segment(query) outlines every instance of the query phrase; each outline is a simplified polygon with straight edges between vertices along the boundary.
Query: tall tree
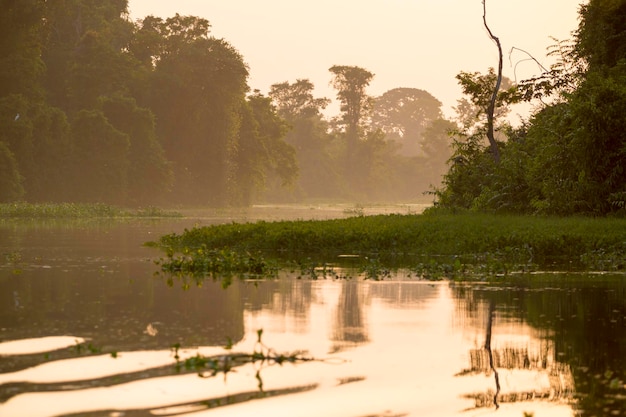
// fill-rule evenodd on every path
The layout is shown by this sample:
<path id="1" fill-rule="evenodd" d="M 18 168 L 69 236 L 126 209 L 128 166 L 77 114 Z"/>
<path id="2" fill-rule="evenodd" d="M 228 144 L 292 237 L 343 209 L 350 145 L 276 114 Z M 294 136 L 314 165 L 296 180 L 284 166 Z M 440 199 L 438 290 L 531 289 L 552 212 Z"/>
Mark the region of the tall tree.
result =
<path id="1" fill-rule="evenodd" d="M 363 121 L 370 110 L 372 106 L 372 98 L 366 93 L 366 89 L 373 78 L 374 74 L 362 68 L 355 66 L 333 66 L 328 70 L 334 75 L 331 84 L 337 91 L 337 97 L 340 101 L 342 114 L 339 120 L 339 125 L 344 128 L 349 148 L 359 140 Z"/>
<path id="2" fill-rule="evenodd" d="M 16 169 L 20 176 L 7 175 L 6 180 L 19 178 L 19 187 L 16 183 L 14 189 L 23 189 L 20 198 L 31 200 L 57 200 L 65 197 L 63 187 L 70 162 L 69 157 L 71 153 L 69 130 L 65 116 L 60 110 L 50 106 L 46 102 L 47 95 L 43 82 L 47 71 L 43 60 L 47 4 L 40 0 L 3 1 L 0 8 L 0 113 L 0 141 L 5 144 L 4 151 L 10 152 L 10 157 L 7 161 L 7 168 Z"/>
<path id="3" fill-rule="evenodd" d="M 143 21 L 150 33 L 162 36 L 154 50 L 158 53 L 149 59 L 153 66 L 150 76 L 150 92 L 141 104 L 154 110 L 157 120 L 157 134 L 163 144 L 167 158 L 172 161 L 175 178 L 172 197 L 182 203 L 222 205 L 228 203 L 229 183 L 233 175 L 237 136 L 241 117 L 240 109 L 244 102 L 247 89 L 247 68 L 240 54 L 226 41 L 209 36 L 208 29 L 211 25 L 204 19 L 177 15 L 165 20 L 148 17 Z"/>
<path id="4" fill-rule="evenodd" d="M 336 121 L 336 126 L 344 136 L 346 145 L 344 160 L 346 177 L 352 186 L 360 182 L 362 178 L 370 176 L 366 171 L 371 167 L 359 163 L 363 149 L 360 149 L 360 142 L 366 138 L 364 124 L 372 107 L 372 98 L 366 93 L 366 89 L 373 78 L 374 74 L 362 68 L 355 66 L 333 66 L 328 70 L 334 75 L 331 84 L 337 91 L 337 97 L 341 104 L 340 109 L 342 114 Z"/>
<path id="5" fill-rule="evenodd" d="M 402 147 L 403 155 L 414 156 L 420 154 L 420 146 L 424 130 L 430 122 L 441 117 L 441 102 L 424 90 L 413 88 L 396 88 L 385 92 L 382 96 L 375 98 L 371 123 L 373 128 L 382 130 L 389 140 L 397 141 Z"/>
<path id="6" fill-rule="evenodd" d="M 492 90 L 497 78 L 493 68 L 489 68 L 488 73 L 484 74 L 477 72 L 467 72 L 461 71 L 456 77 L 465 97 L 459 100 L 455 108 L 457 115 L 457 120 L 465 134 L 481 134 L 485 137 L 489 127 L 489 113 L 493 112 L 491 121 L 494 137 L 498 129 L 507 123 L 505 118 L 510 111 L 510 105 L 519 102 L 521 98 L 516 86 L 506 77 L 499 83 L 500 89 L 496 97 L 495 106 L 491 110 Z"/>

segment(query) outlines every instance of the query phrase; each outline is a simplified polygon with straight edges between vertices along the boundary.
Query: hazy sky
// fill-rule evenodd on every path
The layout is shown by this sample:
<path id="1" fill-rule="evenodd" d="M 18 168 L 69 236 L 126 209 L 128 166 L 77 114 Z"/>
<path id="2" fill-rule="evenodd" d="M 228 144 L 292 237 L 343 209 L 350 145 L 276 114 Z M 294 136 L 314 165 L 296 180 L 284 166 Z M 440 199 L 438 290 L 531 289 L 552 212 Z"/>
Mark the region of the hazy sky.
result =
<path id="1" fill-rule="evenodd" d="M 175 14 L 200 16 L 210 20 L 212 36 L 226 39 L 241 53 L 250 69 L 249 86 L 266 94 L 273 83 L 308 78 L 316 87 L 316 95 L 335 99 L 335 93 L 329 85 L 331 77 L 328 69 L 334 65 L 354 65 L 362 67 L 376 74 L 368 91 L 370 95 L 379 95 L 398 86 L 424 89 L 443 102 L 444 114 L 452 114 L 451 108 L 462 95 L 454 76 L 461 70 L 486 72 L 488 68 L 497 66 L 497 48 L 489 38 L 482 22 L 482 0 L 167 0 L 129 0 L 131 16 L 134 20 L 149 15 L 169 17 Z M 529 61 L 515 64 L 528 57 L 517 51 L 509 58 L 509 52 L 513 46 L 528 51 L 544 65 L 550 65 L 545 50 L 554 43 L 551 38 L 568 39 L 578 24 L 578 9 L 583 0 L 487 0 L 487 19 L 493 33 L 500 38 L 505 56 L 504 73 L 511 78 L 523 79 L 538 74 L 537 65 Z"/>

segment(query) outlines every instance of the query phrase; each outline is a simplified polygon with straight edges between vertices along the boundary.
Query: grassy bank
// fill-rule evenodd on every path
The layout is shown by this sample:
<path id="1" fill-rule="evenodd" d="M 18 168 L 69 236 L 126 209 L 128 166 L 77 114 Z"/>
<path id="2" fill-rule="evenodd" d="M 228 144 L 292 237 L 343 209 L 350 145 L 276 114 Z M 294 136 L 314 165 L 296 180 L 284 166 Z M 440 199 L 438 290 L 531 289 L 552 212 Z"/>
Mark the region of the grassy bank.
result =
<path id="1" fill-rule="evenodd" d="M 41 203 L 37 204 L 20 202 L 18 203 L 6 203 L 0 204 L 0 218 L 106 218 L 153 217 L 179 217 L 180 214 L 166 211 L 153 207 L 137 209 L 129 209 L 103 204 L 63 203 Z"/>
<path id="2" fill-rule="evenodd" d="M 515 269 L 548 268 L 594 270 L 623 270 L 626 251 L 626 221 L 621 219 L 557 218 L 476 214 L 451 215 L 437 214 L 419 215 L 394 215 L 364 216 L 338 220 L 266 222 L 221 225 L 188 230 L 183 233 L 163 236 L 156 244 L 168 252 L 169 260 L 162 263 L 182 269 L 194 270 L 193 264 L 225 252 L 240 254 L 256 253 L 268 258 L 300 261 L 305 258 L 324 259 L 334 262 L 340 255 L 358 255 L 362 258 L 377 259 L 383 267 L 401 258 L 404 265 L 429 273 L 454 274 L 478 268 L 500 273 Z"/>

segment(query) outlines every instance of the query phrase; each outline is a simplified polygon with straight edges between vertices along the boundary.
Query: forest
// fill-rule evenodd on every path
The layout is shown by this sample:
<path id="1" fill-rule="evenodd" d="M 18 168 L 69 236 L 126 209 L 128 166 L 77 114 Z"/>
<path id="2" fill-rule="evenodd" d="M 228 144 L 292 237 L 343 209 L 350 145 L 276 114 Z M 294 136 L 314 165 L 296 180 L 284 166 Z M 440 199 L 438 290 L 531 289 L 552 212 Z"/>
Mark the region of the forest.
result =
<path id="1" fill-rule="evenodd" d="M 579 8 L 579 25 L 571 40 L 556 40 L 548 53 L 556 62 L 549 68 L 542 68 L 540 76 L 509 86 L 504 81 L 496 96 L 494 142 L 487 142 L 489 98 L 497 79 L 494 69 L 485 74 L 461 72 L 457 77 L 467 99 L 479 109 L 477 116 L 462 121 L 460 130 L 451 133 L 454 152 L 441 187 L 436 190 L 436 206 L 454 211 L 469 210 L 526 214 L 599 216 L 624 214 L 626 204 L 626 0 L 591 0 Z M 513 128 L 502 119 L 512 105 L 521 101 L 535 102 L 535 113 L 519 127 Z"/>
<path id="2" fill-rule="evenodd" d="M 212 37 L 210 22 L 202 17 L 176 15 L 167 19 L 151 16 L 135 21 L 130 20 L 127 0 L 2 1 L 0 12 L 0 201 L 107 203 L 128 206 L 160 205 L 243 206 L 258 202 L 292 202 L 317 200 L 370 201 L 419 199 L 431 183 L 439 182 L 451 151 L 446 131 L 453 125 L 442 119 L 440 102 L 423 89 L 397 88 L 375 98 L 366 93 L 374 74 L 355 66 L 334 66 L 328 71 L 342 108 L 338 117 L 323 116 L 330 99 L 313 97 L 314 84 L 305 79 L 275 83 L 267 96 L 249 87 L 246 60 L 228 41 Z"/>
<path id="3" fill-rule="evenodd" d="M 307 79 L 277 82 L 266 95 L 249 87 L 246 60 L 227 40 L 213 37 L 209 20 L 196 16 L 146 17 L 132 22 L 126 0 L 1 0 L 0 17 L 0 202 L 78 202 L 141 206 L 244 206 L 261 202 L 300 202 L 323 201 L 377 202 L 408 201 L 429 196 L 440 209 L 563 215 L 606 215 L 626 210 L 626 131 L 626 1 L 592 0 L 579 8 L 579 26 L 572 39 L 556 40 L 548 53 L 555 63 L 532 79 L 514 83 L 489 68 L 485 73 L 460 71 L 456 78 L 463 92 L 452 121 L 443 117 L 440 102 L 424 89 L 397 87 L 375 98 L 366 91 L 375 74 L 359 66 L 333 65 L 328 76 L 340 105 L 339 114 L 331 117 L 323 114 L 331 99 L 314 96 L 314 85 Z M 512 105 L 524 101 L 532 102 L 536 111 L 519 126 L 510 126 L 506 117 Z"/>

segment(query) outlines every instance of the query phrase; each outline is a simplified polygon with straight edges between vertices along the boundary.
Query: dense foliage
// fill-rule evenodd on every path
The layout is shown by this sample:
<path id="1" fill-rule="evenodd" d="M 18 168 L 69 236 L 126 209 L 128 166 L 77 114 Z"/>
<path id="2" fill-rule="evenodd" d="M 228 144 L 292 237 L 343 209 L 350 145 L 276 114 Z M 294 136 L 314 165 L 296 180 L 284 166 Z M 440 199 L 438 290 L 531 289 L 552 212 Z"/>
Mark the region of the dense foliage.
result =
<path id="1" fill-rule="evenodd" d="M 374 74 L 360 67 L 334 66 L 330 69 L 342 106 L 341 115 L 331 122 L 320 112 L 330 100 L 311 97 L 313 85 L 306 80 L 275 85 L 268 98 L 248 87 L 248 68 L 239 52 L 228 41 L 211 36 L 209 21 L 201 17 L 176 15 L 168 18 L 149 16 L 133 22 L 128 15 L 128 0 L 71 0 L 50 2 L 44 0 L 0 1 L 0 201 L 59 202 L 65 201 L 135 205 L 247 205 L 260 199 L 291 200 L 331 198 L 372 199 L 418 197 L 437 176 L 427 176 L 426 153 L 419 150 L 419 144 L 426 137 L 411 135 L 412 145 L 418 152 L 409 158 L 397 152 L 397 142 L 385 137 L 383 125 L 370 125 L 368 116 L 375 100 L 365 92 Z M 439 102 L 433 98 L 412 107 L 421 127 L 440 116 Z M 382 100 L 382 106 L 392 108 L 404 99 Z M 448 139 L 435 135 L 431 143 Z"/>
<path id="2" fill-rule="evenodd" d="M 472 130 L 466 126 L 455 133 L 455 152 L 443 187 L 436 192 L 439 206 L 451 209 L 469 209 L 504 212 L 568 215 L 576 214 L 601 215 L 624 212 L 626 208 L 626 117 L 626 50 L 624 41 L 626 30 L 626 1 L 592 0 L 580 8 L 580 24 L 573 43 L 559 41 L 549 52 L 557 61 L 550 69 L 533 79 L 524 81 L 513 90 L 502 90 L 499 95 L 503 109 L 520 99 L 543 100 L 540 108 L 520 129 L 514 129 L 499 120 L 501 161 L 491 158 L 484 139 L 484 122 Z M 484 103 L 476 99 L 487 94 L 495 83 L 495 78 L 482 85 L 476 79 L 490 77 L 486 76 L 460 77 L 461 84 L 479 110 L 484 112 Z"/>
<path id="3" fill-rule="evenodd" d="M 285 130 L 277 129 L 266 116 L 273 111 L 269 101 L 247 96 L 247 68 L 240 54 L 228 42 L 209 36 L 209 21 L 198 17 L 176 15 L 165 20 L 151 16 L 136 22 L 129 20 L 127 0 L 72 0 L 59 2 L 30 1 L 3 1 L 0 10 L 1 31 L 0 50 L 0 154 L 1 165 L 0 201 L 60 202 L 67 201 L 136 205 L 176 203 L 221 205 L 251 200 L 251 178 L 280 166 L 277 175 L 288 181 L 296 173 L 293 151 L 282 140 Z M 249 152 L 251 140 L 264 149 L 264 153 Z M 240 126 L 253 126 L 246 131 Z"/>
<path id="4" fill-rule="evenodd" d="M 428 269 L 431 274 L 435 269 L 449 277 L 469 267 L 492 268 L 492 272 L 505 273 L 512 269 L 545 268 L 607 270 L 624 270 L 623 258 L 626 253 L 626 224 L 620 219 L 565 218 L 483 214 L 449 215 L 439 213 L 419 215 L 394 215 L 362 216 L 336 220 L 263 222 L 241 224 L 237 223 L 196 228 L 177 234 L 163 236 L 156 244 L 166 250 L 171 258 L 168 265 L 186 265 L 187 258 L 197 265 L 220 254 L 238 254 L 246 259 L 259 259 L 257 254 L 297 261 L 316 259 L 322 262 L 335 262 L 347 255 L 378 261 L 387 266 L 403 262 L 405 267 Z"/>

